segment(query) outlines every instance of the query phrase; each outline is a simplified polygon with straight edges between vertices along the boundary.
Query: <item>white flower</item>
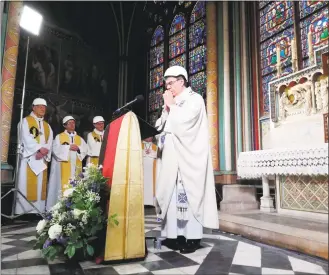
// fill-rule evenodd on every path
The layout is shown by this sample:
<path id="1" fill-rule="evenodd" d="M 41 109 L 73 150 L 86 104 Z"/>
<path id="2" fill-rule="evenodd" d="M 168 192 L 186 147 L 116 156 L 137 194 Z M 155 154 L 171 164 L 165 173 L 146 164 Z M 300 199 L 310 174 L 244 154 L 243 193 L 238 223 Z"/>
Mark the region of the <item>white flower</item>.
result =
<path id="1" fill-rule="evenodd" d="M 55 224 L 51 226 L 48 231 L 49 238 L 53 240 L 54 239 L 58 238 L 62 232 L 62 226 L 58 224 Z"/>
<path id="2" fill-rule="evenodd" d="M 88 222 L 88 214 L 86 213 L 84 213 L 82 217 L 82 222 L 83 224 L 87 224 Z"/>
<path id="3" fill-rule="evenodd" d="M 52 211 L 56 211 L 60 209 L 61 205 L 60 202 L 57 202 L 51 209 Z"/>
<path id="4" fill-rule="evenodd" d="M 87 166 L 87 168 L 93 167 L 95 165 L 91 163 L 89 163 L 85 166 Z"/>
<path id="5" fill-rule="evenodd" d="M 66 226 L 66 228 L 64 228 L 65 233 L 68 235 L 69 235 L 74 231 L 76 230 L 76 226 L 74 226 L 70 223 L 69 222 Z"/>
<path id="6" fill-rule="evenodd" d="M 37 233 L 40 234 L 43 230 L 47 224 L 47 221 L 46 220 L 42 220 L 38 222 L 36 229 Z"/>
<path id="7" fill-rule="evenodd" d="M 101 165 L 100 164 L 98 168 L 101 169 L 104 167 Z"/>
<path id="8" fill-rule="evenodd" d="M 63 196 L 66 197 L 70 197 L 73 193 L 75 189 L 76 188 L 68 188 L 70 189 L 66 189 L 63 193 Z"/>
<path id="9" fill-rule="evenodd" d="M 75 219 L 78 219 L 79 218 L 81 214 L 85 213 L 85 210 L 75 209 L 73 211 L 73 215 Z"/>

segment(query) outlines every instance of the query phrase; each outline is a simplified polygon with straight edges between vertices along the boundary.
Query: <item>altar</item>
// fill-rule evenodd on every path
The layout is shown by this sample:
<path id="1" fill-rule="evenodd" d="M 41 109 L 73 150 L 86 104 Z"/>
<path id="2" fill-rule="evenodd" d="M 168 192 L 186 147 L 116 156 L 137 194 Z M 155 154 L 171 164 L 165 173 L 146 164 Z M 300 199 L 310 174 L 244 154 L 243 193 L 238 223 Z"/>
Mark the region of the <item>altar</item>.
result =
<path id="1" fill-rule="evenodd" d="M 323 48 L 314 52 L 312 58 L 314 65 L 289 75 L 280 77 L 269 83 L 270 99 L 270 117 L 262 120 L 262 150 L 245 152 L 240 153 L 237 164 L 237 171 L 239 179 L 262 179 L 263 194 L 260 205 L 260 210 L 266 212 L 276 212 L 292 216 L 303 217 L 328 221 L 328 76 L 323 65 L 319 62 L 327 49 Z M 270 181 L 274 182 L 275 188 L 275 206 L 269 191 L 269 185 Z"/>

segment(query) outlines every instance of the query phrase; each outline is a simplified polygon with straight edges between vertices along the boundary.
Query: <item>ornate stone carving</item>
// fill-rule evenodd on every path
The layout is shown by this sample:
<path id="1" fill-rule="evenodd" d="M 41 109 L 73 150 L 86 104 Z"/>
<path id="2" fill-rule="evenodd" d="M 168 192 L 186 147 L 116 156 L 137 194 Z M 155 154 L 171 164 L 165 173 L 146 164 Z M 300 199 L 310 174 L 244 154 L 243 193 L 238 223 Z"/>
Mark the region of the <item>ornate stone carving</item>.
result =
<path id="1" fill-rule="evenodd" d="M 321 92 L 322 106 L 323 113 L 327 113 L 328 111 L 328 78 L 325 78 L 320 80 L 320 88 Z"/>
<path id="2" fill-rule="evenodd" d="M 304 93 L 305 104 L 304 106 L 306 116 L 311 114 L 312 106 L 312 102 L 311 87 L 312 83 L 310 82 L 306 82 L 304 85 L 305 88 Z"/>
<path id="3" fill-rule="evenodd" d="M 275 109 L 282 110 L 282 106 L 280 106 L 280 98 L 278 103 L 277 98 L 277 93 L 280 87 L 284 86 L 291 87 L 290 83 L 294 82 L 297 83 L 299 91 L 304 99 L 301 101 L 305 103 L 302 113 L 307 115 L 314 114 L 318 111 L 322 110 L 324 106 L 322 105 L 324 104 L 328 107 L 328 90 L 319 90 L 319 86 L 316 86 L 322 84 L 316 84 L 315 80 L 319 74 L 323 74 L 324 73 L 322 64 L 318 63 L 319 58 L 316 58 L 316 64 L 307 68 L 279 78 L 269 83 L 270 98 L 271 104 L 271 116 L 272 122 L 276 123 L 278 119 L 282 118 L 282 114 L 280 112 L 275 112 Z M 328 51 L 327 47 L 323 47 L 315 51 L 315 55 L 318 57 L 324 54 Z M 304 87 L 298 86 L 300 84 L 304 84 Z M 306 79 L 306 83 L 302 81 L 302 79 Z M 289 112 L 285 115 L 289 117 Z M 311 94 L 311 100 L 309 100 L 310 96 Z M 295 109 L 297 108 L 293 103 Z M 321 94 L 324 95 L 323 99 Z M 326 88 L 328 85 L 326 83 Z M 314 88 L 314 93 L 313 90 L 313 86 Z"/>
<path id="4" fill-rule="evenodd" d="M 302 114 L 310 115 L 312 108 L 312 83 L 308 81 L 308 82 L 302 84 L 298 84 L 290 88 L 289 88 L 287 92 L 283 92 L 280 98 L 279 103 L 279 120 L 284 120 L 286 117 L 295 115 Z"/>
<path id="5" fill-rule="evenodd" d="M 321 90 L 320 82 L 315 82 L 315 88 L 316 104 L 316 108 L 318 111 L 322 110 L 323 104 L 322 106 Z"/>
<path id="6" fill-rule="evenodd" d="M 286 106 L 289 105 L 289 98 L 288 100 L 287 96 L 285 92 L 283 92 L 280 98 L 279 103 L 279 120 L 284 120 L 286 117 Z"/>

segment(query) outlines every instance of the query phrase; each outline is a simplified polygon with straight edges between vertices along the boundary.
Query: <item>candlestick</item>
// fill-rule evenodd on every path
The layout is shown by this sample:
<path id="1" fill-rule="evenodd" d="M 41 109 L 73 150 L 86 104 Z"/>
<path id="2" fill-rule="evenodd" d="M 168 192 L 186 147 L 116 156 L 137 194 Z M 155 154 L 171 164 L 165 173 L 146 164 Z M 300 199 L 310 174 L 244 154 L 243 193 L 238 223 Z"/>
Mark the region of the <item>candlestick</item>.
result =
<path id="1" fill-rule="evenodd" d="M 279 67 L 281 62 L 280 57 L 280 46 L 278 43 L 276 46 L 276 54 L 277 60 L 277 64 Z"/>
<path id="2" fill-rule="evenodd" d="M 313 48 L 312 37 L 312 33 L 311 29 L 308 33 L 308 51 L 309 53 L 313 53 Z"/>
<path id="3" fill-rule="evenodd" d="M 293 38 L 291 41 L 291 46 L 292 60 L 296 59 L 296 53 L 295 48 L 296 46 L 295 41 Z"/>

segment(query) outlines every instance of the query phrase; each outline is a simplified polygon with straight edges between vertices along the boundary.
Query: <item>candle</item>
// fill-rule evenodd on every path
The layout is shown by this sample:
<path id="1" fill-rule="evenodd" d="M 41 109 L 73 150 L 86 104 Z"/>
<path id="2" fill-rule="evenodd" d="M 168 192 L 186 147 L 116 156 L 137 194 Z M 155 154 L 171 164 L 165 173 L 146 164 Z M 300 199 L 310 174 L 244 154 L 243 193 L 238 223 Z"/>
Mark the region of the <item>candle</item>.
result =
<path id="1" fill-rule="evenodd" d="M 312 33 L 311 29 L 308 33 L 308 51 L 309 53 L 313 53 L 313 48 L 312 37 Z"/>
<path id="2" fill-rule="evenodd" d="M 296 46 L 295 41 L 293 38 L 291 41 L 291 46 L 292 60 L 295 60 L 296 58 L 296 53 L 295 48 Z"/>
<path id="3" fill-rule="evenodd" d="M 281 45 L 277 44 L 276 49 L 277 63 L 277 65 L 280 65 L 280 46 Z"/>

